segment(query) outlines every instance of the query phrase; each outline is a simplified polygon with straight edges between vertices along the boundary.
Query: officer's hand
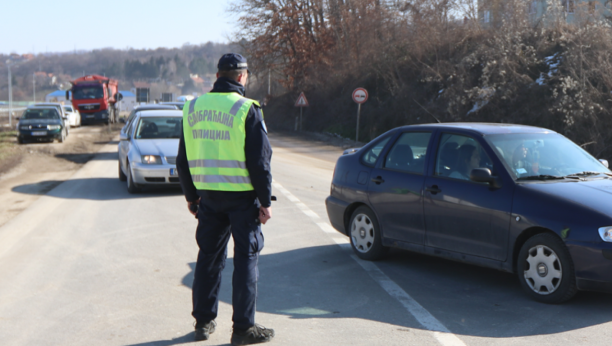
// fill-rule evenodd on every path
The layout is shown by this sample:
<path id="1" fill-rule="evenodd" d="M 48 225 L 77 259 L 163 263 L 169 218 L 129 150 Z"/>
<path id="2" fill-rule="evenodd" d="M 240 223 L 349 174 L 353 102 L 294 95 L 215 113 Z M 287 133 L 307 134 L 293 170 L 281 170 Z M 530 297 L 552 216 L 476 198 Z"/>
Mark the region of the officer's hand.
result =
<path id="1" fill-rule="evenodd" d="M 268 208 L 261 206 L 259 212 L 259 219 L 262 224 L 265 224 L 272 216 L 272 214 L 271 207 L 266 207 Z"/>
<path id="2" fill-rule="evenodd" d="M 197 217 L 197 208 L 196 210 L 195 208 L 196 212 L 192 211 L 191 206 L 193 204 L 198 205 L 201 199 L 201 198 L 194 202 L 187 202 L 188 209 L 191 214 Z"/>

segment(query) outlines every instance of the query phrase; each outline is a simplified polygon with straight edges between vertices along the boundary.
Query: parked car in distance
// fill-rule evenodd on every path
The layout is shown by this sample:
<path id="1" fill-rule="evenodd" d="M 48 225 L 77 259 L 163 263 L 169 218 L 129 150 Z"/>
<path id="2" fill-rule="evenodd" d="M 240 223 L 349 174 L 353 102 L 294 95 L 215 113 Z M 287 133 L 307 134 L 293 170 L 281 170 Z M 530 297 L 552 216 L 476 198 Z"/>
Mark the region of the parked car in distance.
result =
<path id="1" fill-rule="evenodd" d="M 178 109 L 182 110 L 184 106 L 185 102 L 162 102 L 159 104 L 164 105 L 174 105 L 178 107 Z"/>
<path id="2" fill-rule="evenodd" d="M 23 113 L 18 122 L 17 127 L 19 132 L 17 140 L 20 145 L 29 141 L 52 141 L 56 139 L 61 143 L 64 142 L 68 134 L 67 125 L 64 118 L 61 117 L 57 107 L 53 106 L 29 106 Z"/>
<path id="3" fill-rule="evenodd" d="M 179 186 L 179 180 L 176 168 L 176 159 L 181 131 L 182 111 L 174 109 L 168 110 L 154 110 L 138 111 L 125 132 L 120 134 L 120 142 L 118 146 L 118 176 L 121 181 L 126 181 L 128 192 L 136 194 L 142 187 L 155 185 L 159 186 L 170 185 Z"/>
<path id="4" fill-rule="evenodd" d="M 564 136 L 544 128 L 506 124 L 450 123 L 399 127 L 387 132 L 356 151 L 351 150 L 338 159 L 326 205 L 331 225 L 348 237 L 357 256 L 366 260 L 380 260 L 389 247 L 393 247 L 516 273 L 525 292 L 535 300 L 547 303 L 561 303 L 571 298 L 579 290 L 612 291 L 612 174 L 605 159 L 599 161 Z"/>
<path id="5" fill-rule="evenodd" d="M 63 105 L 63 108 L 66 115 L 68 119 L 68 124 L 72 127 L 80 127 L 81 125 L 81 116 L 78 110 L 74 110 L 72 105 Z"/>

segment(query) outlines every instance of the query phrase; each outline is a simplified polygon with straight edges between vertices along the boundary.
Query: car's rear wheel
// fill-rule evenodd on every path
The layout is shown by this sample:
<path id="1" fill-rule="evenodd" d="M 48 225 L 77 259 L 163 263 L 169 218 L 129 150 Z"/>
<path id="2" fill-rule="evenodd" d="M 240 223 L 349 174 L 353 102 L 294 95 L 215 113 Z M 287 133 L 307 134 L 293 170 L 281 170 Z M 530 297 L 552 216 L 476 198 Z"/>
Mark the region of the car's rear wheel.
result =
<path id="1" fill-rule="evenodd" d="M 134 183 L 132 175 L 131 170 L 129 163 L 128 163 L 126 168 L 127 174 L 126 180 L 127 182 L 127 189 L 129 193 L 138 193 L 140 190 L 139 186 Z"/>
<path id="2" fill-rule="evenodd" d="M 520 250 L 517 262 L 517 273 L 522 286 L 529 296 L 536 300 L 544 303 L 555 304 L 564 302 L 572 298 L 577 292 L 575 273 L 572 259 L 567 248 L 563 242 L 558 236 L 547 233 L 542 233 L 529 238 L 523 245 Z"/>
<path id="3" fill-rule="evenodd" d="M 374 261 L 382 258 L 388 249 L 382 245 L 382 239 L 378 222 L 372 210 L 365 206 L 361 206 L 354 211 L 351 217 L 349 228 L 349 236 L 352 248 L 360 259 Z"/>
<path id="4" fill-rule="evenodd" d="M 118 174 L 119 180 L 125 182 L 127 180 L 127 176 L 122 172 L 120 161 L 118 161 Z"/>

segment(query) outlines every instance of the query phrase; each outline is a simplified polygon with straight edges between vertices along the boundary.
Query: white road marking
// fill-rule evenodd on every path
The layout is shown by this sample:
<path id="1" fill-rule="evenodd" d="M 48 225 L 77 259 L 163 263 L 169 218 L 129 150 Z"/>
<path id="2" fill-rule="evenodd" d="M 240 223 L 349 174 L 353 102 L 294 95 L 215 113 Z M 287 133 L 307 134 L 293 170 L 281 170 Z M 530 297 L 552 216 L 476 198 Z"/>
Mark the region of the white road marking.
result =
<path id="1" fill-rule="evenodd" d="M 375 263 L 361 260 L 352 253 L 351 256 L 369 275 L 376 282 L 391 296 L 401 303 L 408 312 L 426 329 L 432 331 L 435 338 L 444 346 L 465 346 L 464 342 L 451 332 L 427 310 L 415 300 L 397 284 L 386 275 Z M 321 218 L 313 211 L 279 183 L 273 180 L 272 186 L 277 189 L 287 198 L 297 206 L 305 215 L 309 216 L 322 231 L 329 234 L 335 234 L 340 235 L 331 225 L 326 222 L 322 222 Z M 344 250 L 351 251 L 350 243 L 345 236 L 342 238 L 333 235 L 332 239 Z"/>

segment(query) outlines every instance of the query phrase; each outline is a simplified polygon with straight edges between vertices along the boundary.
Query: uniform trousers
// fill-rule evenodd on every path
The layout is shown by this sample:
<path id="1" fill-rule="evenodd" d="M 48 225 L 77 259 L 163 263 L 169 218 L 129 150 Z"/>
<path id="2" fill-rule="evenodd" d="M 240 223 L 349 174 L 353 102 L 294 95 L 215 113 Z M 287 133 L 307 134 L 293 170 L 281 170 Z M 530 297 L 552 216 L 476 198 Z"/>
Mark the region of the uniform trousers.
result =
<path id="1" fill-rule="evenodd" d="M 221 279 L 227 256 L 227 245 L 231 234 L 234 241 L 234 270 L 232 280 L 233 327 L 237 329 L 247 329 L 255 324 L 258 272 L 257 266 L 259 253 L 265 244 L 258 217 L 259 213 L 259 201 L 255 198 L 246 198 L 234 200 L 215 200 L 202 198 L 199 205 L 196 238 L 199 250 L 195 271 L 192 291 L 193 305 L 193 310 L 192 314 L 198 323 L 206 323 L 217 318 Z"/>

